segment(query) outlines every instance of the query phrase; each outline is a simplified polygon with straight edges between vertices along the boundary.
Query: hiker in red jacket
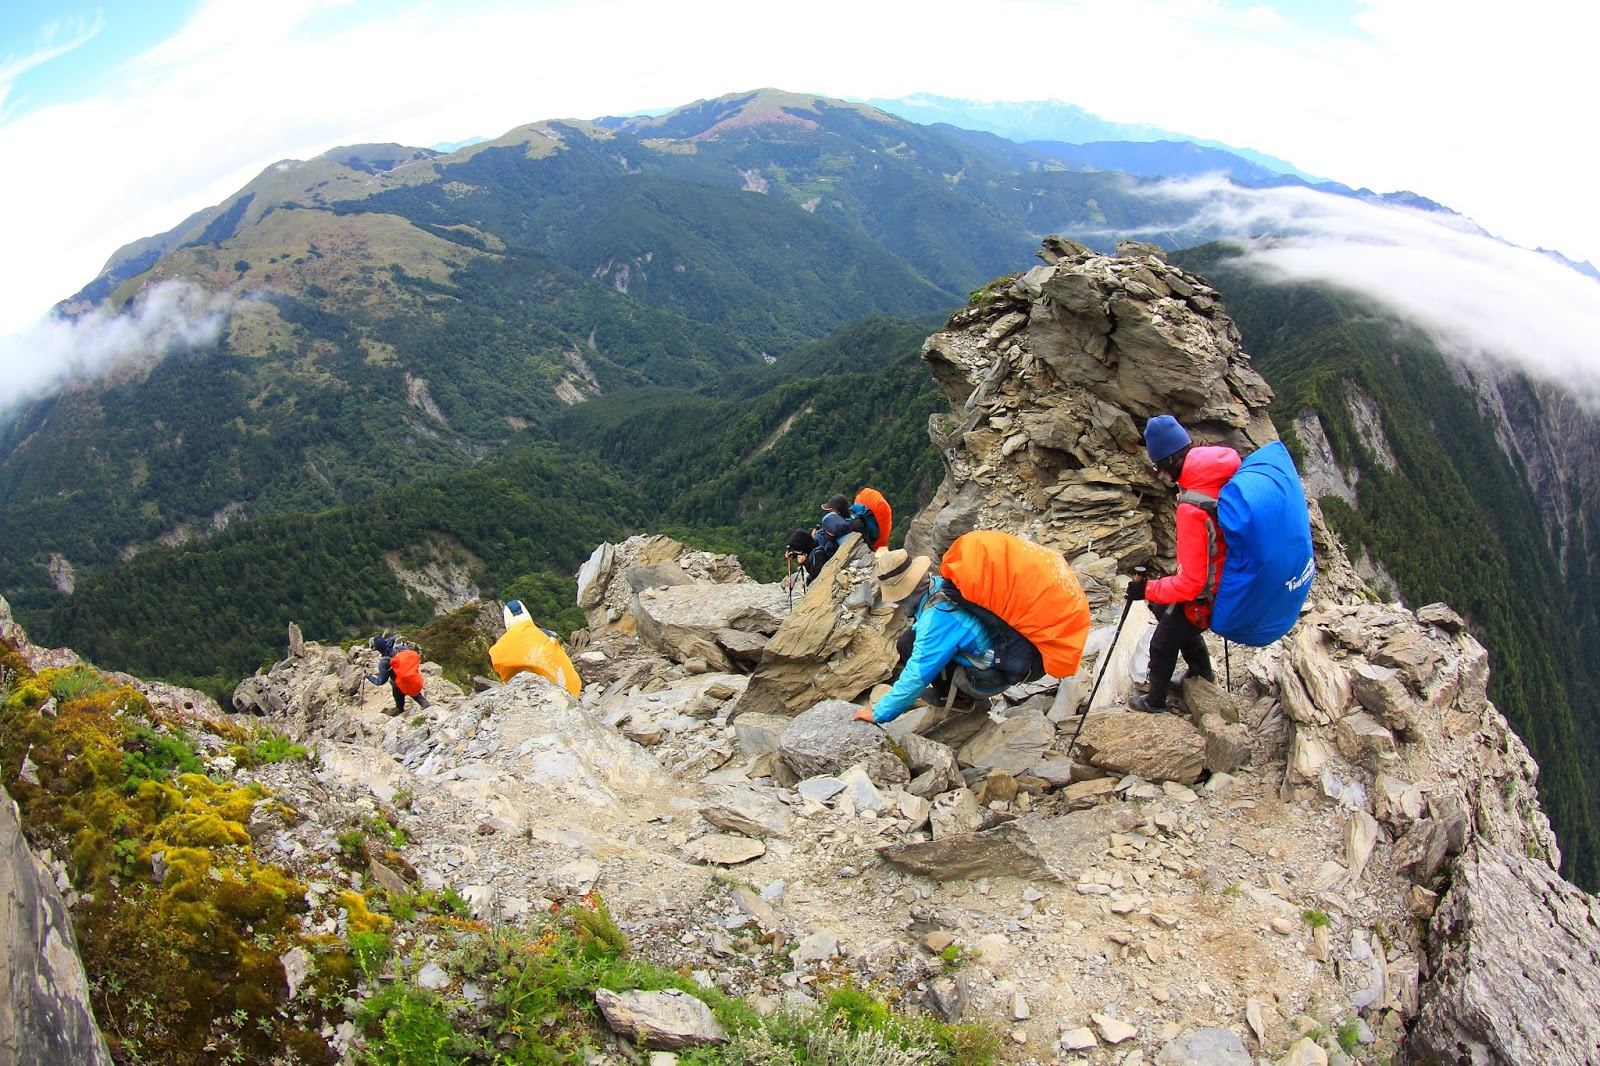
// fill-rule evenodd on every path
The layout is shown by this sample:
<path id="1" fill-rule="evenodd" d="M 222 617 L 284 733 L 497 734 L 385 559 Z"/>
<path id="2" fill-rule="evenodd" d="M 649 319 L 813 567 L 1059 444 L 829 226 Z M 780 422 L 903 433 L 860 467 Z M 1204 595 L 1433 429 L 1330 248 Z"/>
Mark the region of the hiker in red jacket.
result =
<path id="1" fill-rule="evenodd" d="M 1131 698 L 1129 705 L 1137 710 L 1158 713 L 1167 710 L 1167 694 L 1180 652 L 1191 676 L 1216 681 L 1203 634 L 1209 624 L 1212 600 L 1221 575 L 1226 549 L 1220 530 L 1200 507 L 1183 499 L 1183 492 L 1194 491 L 1214 498 L 1242 462 L 1236 450 L 1220 446 L 1194 446 L 1188 432 L 1169 414 L 1149 419 L 1144 435 L 1147 451 L 1158 472 L 1172 480 L 1180 490 L 1176 514 L 1177 573 L 1157 580 L 1134 579 L 1126 592 L 1130 600 L 1143 599 L 1151 603 L 1159 622 L 1150 644 L 1148 693 Z"/>

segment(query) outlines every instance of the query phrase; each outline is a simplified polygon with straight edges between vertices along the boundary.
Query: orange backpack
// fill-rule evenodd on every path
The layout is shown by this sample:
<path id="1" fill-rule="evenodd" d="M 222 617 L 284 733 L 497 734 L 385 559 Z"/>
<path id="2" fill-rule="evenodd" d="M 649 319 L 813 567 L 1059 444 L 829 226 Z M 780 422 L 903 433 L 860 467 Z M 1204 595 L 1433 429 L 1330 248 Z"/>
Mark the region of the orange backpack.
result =
<path id="1" fill-rule="evenodd" d="M 961 599 L 986 609 L 1024 637 L 1038 652 L 1046 673 L 1062 679 L 1076 673 L 1092 622 L 1086 596 L 1062 554 L 1002 531 L 976 531 L 959 536 L 942 558 L 939 574 L 957 587 Z"/>
<path id="2" fill-rule="evenodd" d="M 854 502 L 865 505 L 873 514 L 876 519 L 878 527 L 878 536 L 871 546 L 874 550 L 887 547 L 890 537 L 892 518 L 892 510 L 886 498 L 875 488 L 865 487 L 860 490 L 856 496 Z"/>
<path id="3" fill-rule="evenodd" d="M 390 669 L 395 687 L 405 695 L 415 698 L 423 694 L 424 680 L 420 670 L 421 658 L 419 652 L 414 649 L 407 648 L 396 652 L 390 659 Z"/>

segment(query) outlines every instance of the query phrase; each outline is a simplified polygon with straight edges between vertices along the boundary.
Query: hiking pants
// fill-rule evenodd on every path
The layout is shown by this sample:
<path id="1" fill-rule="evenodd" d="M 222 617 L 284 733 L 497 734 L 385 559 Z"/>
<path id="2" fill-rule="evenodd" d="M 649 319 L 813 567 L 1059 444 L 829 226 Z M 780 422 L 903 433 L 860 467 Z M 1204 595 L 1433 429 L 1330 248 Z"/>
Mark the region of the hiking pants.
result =
<path id="1" fill-rule="evenodd" d="M 1182 604 L 1158 605 L 1162 612 L 1150 644 L 1148 700 L 1154 704 L 1165 705 L 1172 676 L 1179 654 L 1183 656 L 1191 675 L 1213 678 L 1211 662 L 1204 638 L 1204 629 L 1195 625 L 1184 612 Z"/>

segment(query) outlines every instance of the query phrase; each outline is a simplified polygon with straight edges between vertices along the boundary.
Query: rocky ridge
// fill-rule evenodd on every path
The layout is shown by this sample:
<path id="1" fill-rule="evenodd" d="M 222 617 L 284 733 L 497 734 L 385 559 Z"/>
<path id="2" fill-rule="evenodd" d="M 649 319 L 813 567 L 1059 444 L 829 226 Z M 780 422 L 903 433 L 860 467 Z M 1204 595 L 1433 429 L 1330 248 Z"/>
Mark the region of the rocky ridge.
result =
<path id="1" fill-rule="evenodd" d="M 1445 604 L 1412 610 L 1378 601 L 1317 519 L 1318 580 L 1299 627 L 1273 648 L 1213 650 L 1225 683 L 1184 682 L 1179 715 L 1143 716 L 1121 706 L 1142 672 L 1151 621 L 1140 607 L 1115 634 L 1127 570 L 1171 558 L 1171 501 L 1141 460 L 1138 425 L 1160 409 L 1178 413 L 1198 439 L 1255 447 L 1273 438 L 1265 390 L 1213 291 L 1141 246 L 1109 258 L 1052 238 L 1042 267 L 995 283 L 927 344 L 924 354 L 953 407 L 929 425 L 949 474 L 932 505 L 912 522 L 908 546 L 934 555 L 966 528 L 1007 528 L 1067 553 L 1097 615 L 1080 676 L 1015 687 L 988 714 L 958 715 L 920 706 L 884 730 L 849 717 L 887 675 L 903 614 L 876 601 L 869 552 L 852 538 L 804 594 L 747 580 L 735 562 L 651 536 L 599 547 L 578 576 L 590 627 L 572 646 L 586 688 L 580 700 L 530 674 L 462 694 L 431 674 L 429 711 L 390 718 L 388 692 L 362 683 L 374 653 L 289 638 L 286 659 L 239 686 L 233 710 L 315 744 L 320 760 L 217 771 L 260 780 L 305 819 L 262 828 L 256 848 L 296 869 L 319 898 L 371 881 L 456 888 L 482 917 L 521 922 L 551 902 L 598 890 L 639 951 L 767 1009 L 805 1009 L 817 985 L 846 974 L 874 982 L 947 1019 L 986 1020 L 1006 1035 L 1012 1061 L 1120 1064 L 1448 1061 L 1582 1063 L 1600 1057 L 1592 998 L 1600 972 L 1600 905 L 1556 876 L 1557 844 L 1538 805 L 1537 766 L 1486 696 L 1490 655 Z M 334 859 L 336 828 L 376 810 L 407 832 L 406 869 L 346 870 Z M 650 1031 L 640 1012 L 682 1013 L 686 1004 L 602 1003 L 618 1032 Z M 434 962 L 427 986 L 470 1003 L 472 976 Z M 307 921 L 338 920 L 316 905 Z"/>

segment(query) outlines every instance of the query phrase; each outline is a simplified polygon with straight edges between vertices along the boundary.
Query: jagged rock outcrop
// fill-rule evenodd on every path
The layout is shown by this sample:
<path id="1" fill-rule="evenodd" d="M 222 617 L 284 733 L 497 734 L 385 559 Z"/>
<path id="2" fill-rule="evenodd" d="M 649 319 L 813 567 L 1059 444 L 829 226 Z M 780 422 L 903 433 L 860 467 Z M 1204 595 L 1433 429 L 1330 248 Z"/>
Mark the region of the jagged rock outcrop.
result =
<path id="1" fill-rule="evenodd" d="M 69 914 L 54 873 L 35 857 L 21 831 L 16 805 L 6 791 L 0 787 L 0 1062 L 22 1066 L 110 1066 L 111 1060 L 92 1014 L 87 983 L 78 954 Z M 0 612 L 9 623 L 9 611 L 0 599 Z"/>
<path id="2" fill-rule="evenodd" d="M 372 685 L 365 678 L 376 673 L 381 656 L 365 644 L 345 649 L 300 639 L 298 628 L 291 626 L 290 656 L 242 681 L 232 693 L 232 709 L 238 713 L 268 716 L 293 738 L 302 739 L 315 735 L 343 739 L 356 727 L 345 711 L 351 708 L 382 714 L 393 714 L 393 697 L 389 685 Z M 438 664 L 423 660 L 424 692 L 432 701 L 461 696 L 460 688 L 444 678 Z"/>
<path id="3" fill-rule="evenodd" d="M 1003 528 L 1058 547 L 1071 558 L 1090 550 L 1129 566 L 1171 553 L 1171 501 L 1141 451 L 1141 423 L 1159 412 L 1176 414 L 1198 442 L 1255 447 L 1277 438 L 1264 409 L 1272 394 L 1240 349 L 1238 333 L 1211 287 L 1156 257 L 1112 258 L 1060 246 L 1044 254 L 1048 264 L 993 284 L 924 345 L 923 356 L 953 407 L 930 417 L 930 436 L 943 457 L 947 476 L 933 507 L 913 523 L 907 546 L 937 557 L 954 537 L 972 528 Z"/>
<path id="4" fill-rule="evenodd" d="M 1593 979 L 1600 964 L 1600 901 L 1561 879 L 1546 863 L 1491 845 L 1474 844 L 1454 866 L 1450 886 L 1433 917 L 1427 954 L 1434 975 L 1423 988 L 1417 1021 L 1406 1045 L 1416 1062 L 1529 1063 L 1570 1066 L 1600 1062 L 1600 1022 L 1595 1011 Z"/>
<path id="5" fill-rule="evenodd" d="M 647 589 L 703 583 L 728 584 L 750 581 L 734 556 L 693 550 L 665 535 L 635 536 L 619 545 L 601 543 L 579 570 L 577 604 L 585 610 L 589 629 L 596 633 L 611 630 L 630 634 L 635 628 L 634 597 Z"/>

